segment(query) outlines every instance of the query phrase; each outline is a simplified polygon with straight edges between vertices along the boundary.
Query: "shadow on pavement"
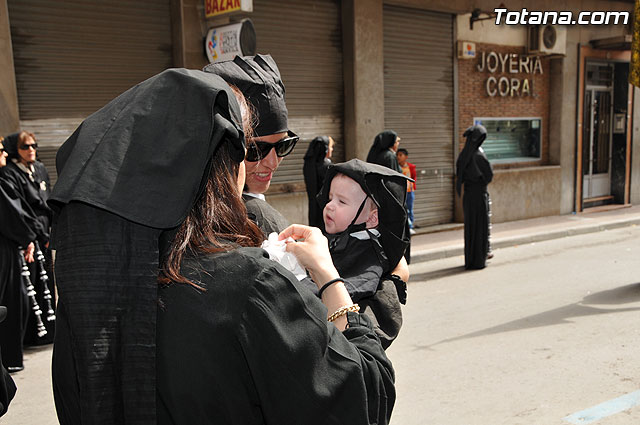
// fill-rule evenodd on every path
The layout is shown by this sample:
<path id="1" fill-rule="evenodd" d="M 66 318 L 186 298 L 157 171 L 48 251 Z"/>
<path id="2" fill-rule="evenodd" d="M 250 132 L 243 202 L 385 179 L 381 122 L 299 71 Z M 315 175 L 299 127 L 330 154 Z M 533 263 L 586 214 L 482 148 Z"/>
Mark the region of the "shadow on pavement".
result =
<path id="1" fill-rule="evenodd" d="M 416 346 L 418 350 L 430 349 L 436 345 L 477 337 L 539 327 L 570 323 L 571 318 L 586 316 L 634 311 L 640 311 L 640 307 L 614 308 L 603 308 L 593 307 L 585 304 L 615 305 L 631 303 L 640 301 L 640 283 L 636 283 L 588 295 L 580 302 L 568 305 L 489 328 L 452 338 L 445 339 L 429 345 Z"/>
<path id="2" fill-rule="evenodd" d="M 464 266 L 456 266 L 417 274 L 412 274 L 409 281 L 417 282 L 425 280 L 430 280 L 437 279 L 454 275 L 467 272 L 473 272 L 471 271 L 467 271 Z"/>

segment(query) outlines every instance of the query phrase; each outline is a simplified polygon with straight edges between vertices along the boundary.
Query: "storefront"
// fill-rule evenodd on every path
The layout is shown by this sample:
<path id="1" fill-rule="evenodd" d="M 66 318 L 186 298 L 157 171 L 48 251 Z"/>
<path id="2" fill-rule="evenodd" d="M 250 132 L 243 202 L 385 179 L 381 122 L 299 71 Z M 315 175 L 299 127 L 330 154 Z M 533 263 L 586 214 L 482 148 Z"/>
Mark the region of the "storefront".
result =
<path id="1" fill-rule="evenodd" d="M 0 83 L 4 99 L 9 99 L 7 132 L 19 128 L 15 118 L 19 110 L 20 126 L 35 132 L 42 146 L 39 153 L 55 180 L 54 153 L 82 119 L 131 86 L 170 66 L 200 69 L 208 62 L 204 42 L 209 29 L 249 19 L 255 29 L 257 52 L 271 54 L 277 62 L 286 86 L 291 128 L 302 137 L 297 148 L 281 163 L 266 198 L 292 222 L 306 222 L 307 201 L 302 173 L 303 158 L 309 142 L 318 135 L 330 135 L 337 143 L 333 158 L 335 162 L 356 157 L 364 159 L 376 134 L 387 127 L 396 130 L 418 171 L 415 211 L 416 223 L 422 227 L 462 221 L 460 200 L 455 193 L 455 161 L 463 145 L 463 130 L 480 122 L 490 131 L 484 148 L 496 172 L 489 189 L 494 203 L 494 222 L 578 212 L 607 204 L 624 205 L 640 202 L 640 191 L 632 189 L 640 180 L 640 132 L 631 123 L 640 119 L 640 97 L 627 84 L 629 53 L 625 42 L 614 46 L 607 41 L 629 35 L 626 25 L 586 26 L 575 25 L 555 26 L 552 47 L 544 45 L 545 27 L 497 25 L 488 17 L 495 4 L 482 0 L 472 6 L 467 0 L 453 0 L 435 5 L 429 0 L 261 0 L 225 2 L 224 6 L 249 3 L 250 9 L 205 17 L 207 5 L 223 5 L 212 0 L 159 0 L 67 3 L 38 0 L 0 0 L 8 9 L 10 28 L 0 39 L 11 38 L 12 48 L 1 53 L 13 61 L 17 101 L 12 99 L 11 84 Z M 597 0 L 597 10 L 621 10 L 632 5 Z M 541 0 L 539 10 L 555 10 L 555 1 Z M 487 12 L 474 12 L 488 19 L 470 22 L 475 7 Z M 569 1 L 567 8 L 577 12 L 582 3 Z"/>
<path id="2" fill-rule="evenodd" d="M 589 32 L 578 26 L 517 26 L 495 25 L 493 21 L 476 22 L 471 30 L 470 14 L 458 15 L 457 23 L 459 102 L 458 153 L 464 144 L 462 134 L 468 126 L 478 123 L 487 127 L 488 135 L 483 147 L 494 168 L 494 179 L 489 188 L 493 203 L 493 221 L 499 222 L 584 211 L 588 208 L 609 205 L 630 205 L 630 184 L 633 168 L 631 126 L 633 92 L 628 84 L 629 44 L 620 43 L 614 48 L 593 49 L 599 39 L 610 39 L 617 34 L 624 40 L 625 26 L 589 27 Z M 459 198 L 455 218 L 462 220 Z"/>
<path id="3" fill-rule="evenodd" d="M 630 199 L 631 155 L 632 138 L 631 129 L 633 106 L 633 89 L 628 83 L 630 51 L 611 51 L 594 49 L 589 46 L 580 46 L 579 78 L 580 92 L 576 154 L 576 211 L 582 211 L 588 208 L 609 205 L 629 205 Z"/>
<path id="4" fill-rule="evenodd" d="M 497 222 L 555 214 L 559 214 L 559 169 L 550 162 L 550 124 L 549 120 L 550 56 L 542 52 L 529 52 L 526 46 L 527 36 L 526 27 L 515 29 L 476 23 L 472 31 L 469 26 L 469 16 L 461 15 L 458 19 L 458 40 L 459 124 L 457 133 L 460 151 L 464 145 L 463 133 L 470 125 L 481 124 L 487 128 L 487 139 L 482 146 L 494 169 L 494 180 L 489 186 L 493 207 L 493 220 Z M 458 219 L 462 219 L 460 206 L 458 202 Z"/>

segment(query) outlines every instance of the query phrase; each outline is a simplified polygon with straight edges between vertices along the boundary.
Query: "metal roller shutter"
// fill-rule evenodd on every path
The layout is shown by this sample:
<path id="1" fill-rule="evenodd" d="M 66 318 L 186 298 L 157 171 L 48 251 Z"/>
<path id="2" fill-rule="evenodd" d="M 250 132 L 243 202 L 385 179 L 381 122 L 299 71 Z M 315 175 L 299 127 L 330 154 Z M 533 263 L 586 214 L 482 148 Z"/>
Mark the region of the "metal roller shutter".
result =
<path id="1" fill-rule="evenodd" d="M 69 1 L 29 0 L 9 0 L 8 4 L 21 120 L 87 116 L 130 87 L 172 65 L 170 5 L 170 0 L 111 0 L 107 2 L 99 0 Z"/>
<path id="2" fill-rule="evenodd" d="M 280 0 L 254 0 L 251 18 L 256 28 L 258 53 L 271 54 L 277 63 L 286 87 L 286 99 L 289 112 L 289 127 L 301 137 L 292 154 L 283 161 L 274 176 L 272 184 L 303 183 L 302 167 L 304 155 L 311 140 L 318 135 L 329 135 L 335 140 L 336 146 L 332 158 L 334 162 L 343 160 L 343 95 L 342 40 L 340 2 L 335 0 L 302 0 L 293 2 Z M 304 190 L 304 184 L 295 186 L 295 190 Z"/>
<path id="3" fill-rule="evenodd" d="M 454 117 L 453 54 L 453 19 L 452 15 L 398 7 L 384 6 L 384 71 L 385 127 L 396 131 L 402 139 L 400 147 L 409 150 L 409 161 L 416 165 L 418 177 L 414 208 L 415 223 L 422 226 L 452 222 L 453 218 L 454 169 L 453 164 Z"/>
<path id="4" fill-rule="evenodd" d="M 55 156 L 58 148 L 83 119 L 103 106 L 125 90 L 172 65 L 170 0 L 111 0 L 107 2 L 96 0 L 71 1 L 29 0 L 9 0 L 8 4 L 21 123 L 21 128 L 35 133 L 40 147 L 38 156 L 48 169 L 53 185 L 56 181 Z"/>

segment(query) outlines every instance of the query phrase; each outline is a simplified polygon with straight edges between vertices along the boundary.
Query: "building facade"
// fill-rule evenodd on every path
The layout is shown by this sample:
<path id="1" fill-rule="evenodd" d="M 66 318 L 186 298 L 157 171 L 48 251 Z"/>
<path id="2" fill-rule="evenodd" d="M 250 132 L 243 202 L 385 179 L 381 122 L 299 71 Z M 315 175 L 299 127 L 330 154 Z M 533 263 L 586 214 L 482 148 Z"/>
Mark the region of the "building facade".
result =
<path id="1" fill-rule="evenodd" d="M 376 133 L 388 128 L 396 130 L 418 171 L 415 211 L 416 224 L 424 227 L 462 220 L 460 202 L 455 192 L 455 160 L 462 147 L 464 129 L 480 122 L 490 131 L 484 147 L 495 169 L 495 179 L 489 187 L 493 202 L 493 220 L 497 222 L 576 212 L 605 204 L 628 205 L 640 202 L 640 110 L 638 90 L 628 85 L 631 21 L 602 25 L 556 25 L 545 33 L 546 25 L 495 25 L 494 2 L 453 0 L 252 0 L 252 11 L 205 17 L 205 0 L 159 0 L 99 2 L 48 2 L 44 0 L 0 0 L 0 55 L 8 66 L 0 68 L 3 109 L 0 116 L 0 135 L 25 127 L 38 135 L 42 158 L 55 178 L 54 153 L 82 119 L 131 86 L 168 67 L 202 68 L 207 62 L 204 39 L 209 29 L 249 18 L 255 28 L 258 53 L 270 53 L 279 65 L 286 86 L 291 128 L 302 137 L 297 148 L 280 164 L 266 199 L 293 222 L 306 222 L 306 196 L 302 174 L 303 157 L 309 142 L 317 135 L 331 135 L 337 143 L 333 161 L 365 157 Z M 633 1 L 566 1 L 568 9 L 577 16 L 583 10 L 633 12 Z M 558 11 L 557 1 L 510 1 L 509 10 Z M 226 6 L 234 3 L 208 0 L 209 5 Z"/>

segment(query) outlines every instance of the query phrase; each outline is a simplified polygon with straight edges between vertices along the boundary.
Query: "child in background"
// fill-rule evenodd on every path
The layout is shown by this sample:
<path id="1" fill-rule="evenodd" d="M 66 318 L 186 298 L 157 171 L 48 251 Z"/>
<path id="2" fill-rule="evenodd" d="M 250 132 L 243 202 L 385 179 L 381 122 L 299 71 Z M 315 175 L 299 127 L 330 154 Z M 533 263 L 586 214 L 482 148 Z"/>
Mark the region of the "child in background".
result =
<path id="1" fill-rule="evenodd" d="M 403 174 L 413 180 L 412 182 L 408 182 L 407 187 L 406 207 L 408 215 L 409 225 L 410 229 L 414 229 L 414 221 L 413 208 L 415 197 L 416 184 L 415 182 L 417 178 L 415 165 L 407 161 L 409 155 L 407 150 L 403 148 L 397 150 L 397 159 Z M 411 234 L 415 234 L 415 231 L 411 230 Z"/>
<path id="2" fill-rule="evenodd" d="M 406 230 L 407 215 L 404 205 L 408 177 L 385 167 L 354 159 L 345 163 L 333 165 L 329 168 L 322 190 L 318 196 L 318 201 L 323 210 L 324 232 L 329 241 L 329 246 L 334 265 L 344 280 L 345 285 L 354 302 L 359 302 L 362 311 L 369 313 L 385 348 L 394 340 L 401 325 L 400 303 L 404 304 L 406 297 L 406 283 L 396 276 L 392 277 L 391 273 L 401 261 L 409 240 Z M 385 291 L 385 297 L 376 297 L 380 291 Z"/>

